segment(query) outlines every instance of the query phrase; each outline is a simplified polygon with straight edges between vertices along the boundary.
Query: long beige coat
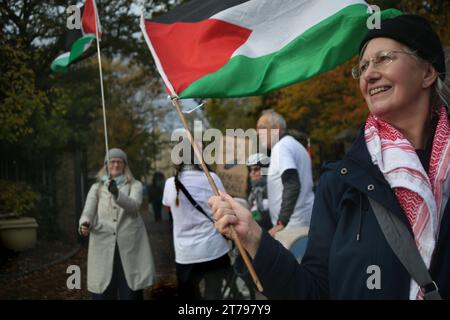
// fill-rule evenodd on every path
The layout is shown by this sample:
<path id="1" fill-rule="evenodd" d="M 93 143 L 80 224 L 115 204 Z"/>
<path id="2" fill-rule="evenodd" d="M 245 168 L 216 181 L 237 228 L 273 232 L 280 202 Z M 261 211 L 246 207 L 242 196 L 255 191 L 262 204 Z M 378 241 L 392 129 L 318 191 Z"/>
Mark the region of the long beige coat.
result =
<path id="1" fill-rule="evenodd" d="M 92 186 L 88 194 L 84 209 L 79 221 L 80 226 L 83 222 L 89 222 L 91 226 L 89 243 L 87 280 L 89 292 L 100 294 L 105 291 L 112 277 L 113 262 L 115 246 L 117 242 L 126 279 L 129 287 L 133 290 L 142 289 L 153 284 L 155 273 L 153 258 L 145 226 L 139 210 L 142 202 L 142 184 L 135 179 L 131 184 L 127 182 L 120 187 L 117 201 L 104 184 L 96 183 Z"/>

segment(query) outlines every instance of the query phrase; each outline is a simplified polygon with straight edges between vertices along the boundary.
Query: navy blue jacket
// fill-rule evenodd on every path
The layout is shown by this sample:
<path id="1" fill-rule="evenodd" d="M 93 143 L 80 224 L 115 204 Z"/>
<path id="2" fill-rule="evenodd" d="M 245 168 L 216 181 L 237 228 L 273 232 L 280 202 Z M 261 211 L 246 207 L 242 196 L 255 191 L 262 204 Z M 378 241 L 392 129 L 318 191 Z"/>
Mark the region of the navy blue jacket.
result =
<path id="1" fill-rule="evenodd" d="M 280 243 L 264 232 L 253 264 L 264 288 L 264 294 L 271 299 L 409 299 L 410 276 L 387 243 L 366 197 L 372 197 L 396 215 L 412 230 L 392 190 L 377 167 L 372 164 L 365 142 L 362 130 L 351 150 L 343 160 L 326 165 L 317 190 L 311 221 L 308 245 L 301 266 L 295 259 Z M 437 284 L 442 297 L 446 299 L 450 299 L 450 200 L 446 207 L 441 223 L 438 242 L 431 262 L 430 273 Z M 374 273 L 369 267 L 374 265 L 380 267 L 380 290 L 367 285 L 368 279 Z"/>

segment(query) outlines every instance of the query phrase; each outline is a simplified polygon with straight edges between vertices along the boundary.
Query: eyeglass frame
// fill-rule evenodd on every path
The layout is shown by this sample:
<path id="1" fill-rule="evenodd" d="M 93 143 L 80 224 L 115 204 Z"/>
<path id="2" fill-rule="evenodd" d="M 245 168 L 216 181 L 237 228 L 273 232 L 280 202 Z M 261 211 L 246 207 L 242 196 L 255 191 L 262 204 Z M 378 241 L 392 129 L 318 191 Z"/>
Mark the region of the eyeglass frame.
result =
<path id="1" fill-rule="evenodd" d="M 115 164 L 119 165 L 123 165 L 126 163 L 122 160 L 110 160 L 109 162 L 109 166 L 110 164 L 111 166 Z"/>
<path id="2" fill-rule="evenodd" d="M 416 52 L 412 51 L 396 50 L 390 50 L 386 51 L 381 51 L 377 56 L 366 59 L 367 61 L 367 67 L 364 71 L 360 72 L 361 66 L 361 59 L 358 64 L 352 67 L 351 71 L 352 75 L 352 77 L 356 80 L 360 79 L 361 77 L 368 68 L 370 66 L 370 62 L 374 62 L 373 63 L 374 68 L 378 68 L 380 66 L 386 66 L 390 64 L 394 61 L 396 57 L 391 57 L 390 55 L 394 53 L 402 53 L 410 55 L 417 57 L 417 56 Z M 382 58 L 388 58 L 388 62 L 379 61 L 377 62 L 373 59 L 379 59 Z"/>

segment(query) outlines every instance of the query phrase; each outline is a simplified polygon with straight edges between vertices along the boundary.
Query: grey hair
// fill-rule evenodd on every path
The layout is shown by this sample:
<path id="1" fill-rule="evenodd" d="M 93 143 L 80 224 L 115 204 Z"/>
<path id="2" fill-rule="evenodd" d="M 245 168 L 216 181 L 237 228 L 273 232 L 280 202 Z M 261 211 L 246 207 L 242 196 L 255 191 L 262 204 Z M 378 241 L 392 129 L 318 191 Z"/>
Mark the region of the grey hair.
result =
<path id="1" fill-rule="evenodd" d="M 433 86 L 432 91 L 430 103 L 430 111 L 433 113 L 439 113 L 439 108 L 443 103 L 449 110 L 450 96 L 450 47 L 444 48 L 444 57 L 446 69 L 444 73 L 445 77 L 443 81 L 441 77 L 442 73 L 438 73 L 438 76 Z M 407 50 L 414 54 L 418 61 L 420 61 L 431 64 L 431 62 L 424 59 L 419 56 L 416 51 L 412 50 L 405 46 Z"/>
<path id="2" fill-rule="evenodd" d="M 284 131 L 285 131 L 287 127 L 286 122 L 282 115 L 281 115 L 272 109 L 267 109 L 262 111 L 261 116 L 270 116 L 271 121 L 270 119 L 272 125 L 275 124 L 279 125 L 280 128 Z"/>
<path id="3" fill-rule="evenodd" d="M 447 106 L 447 110 L 448 110 L 450 102 L 450 47 L 448 47 L 444 49 L 445 59 L 446 70 L 445 71 L 445 80 L 443 80 L 439 77 L 438 77 L 434 87 L 434 91 L 436 95 L 440 98 L 440 102 L 445 104 Z"/>
<path id="4" fill-rule="evenodd" d="M 125 181 L 128 183 L 130 183 L 135 180 L 135 179 L 131 171 L 128 166 L 129 165 L 125 165 L 124 170 Z M 108 175 L 106 165 L 99 170 L 96 176 L 96 180 L 101 183 L 102 181 L 102 177 L 106 175 Z"/>

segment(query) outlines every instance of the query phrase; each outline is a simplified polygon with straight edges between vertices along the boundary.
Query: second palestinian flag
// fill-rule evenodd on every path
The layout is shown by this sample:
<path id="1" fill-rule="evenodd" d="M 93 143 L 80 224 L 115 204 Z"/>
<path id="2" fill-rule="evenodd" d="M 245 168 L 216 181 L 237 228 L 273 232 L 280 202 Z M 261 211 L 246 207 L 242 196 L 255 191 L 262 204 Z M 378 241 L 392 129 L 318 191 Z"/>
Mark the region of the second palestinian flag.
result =
<path id="1" fill-rule="evenodd" d="M 156 19 L 145 21 L 142 17 L 141 27 L 158 69 L 171 95 L 177 95 L 181 98 L 218 98 L 257 95 L 301 81 L 328 70 L 346 61 L 356 54 L 361 39 L 367 31 L 366 22 L 369 15 L 367 2 L 358 0 L 229 0 L 194 0 Z M 398 15 L 400 12 L 394 10 L 383 12 L 383 17 Z"/>
<path id="2" fill-rule="evenodd" d="M 91 45 L 92 41 L 96 39 L 96 23 L 95 19 L 97 18 L 97 22 L 99 37 L 101 34 L 101 27 L 98 18 L 96 5 L 94 0 L 86 0 L 84 5 L 81 9 L 81 30 L 79 29 L 67 30 L 65 37 L 65 52 L 57 57 L 51 64 L 51 70 L 55 72 L 63 71 L 67 71 L 68 66 L 83 57 L 84 55 Z"/>

